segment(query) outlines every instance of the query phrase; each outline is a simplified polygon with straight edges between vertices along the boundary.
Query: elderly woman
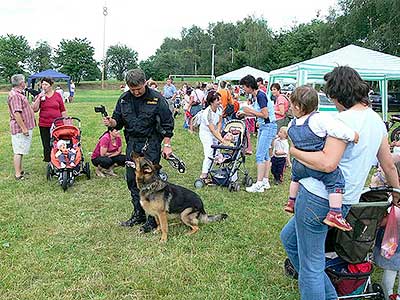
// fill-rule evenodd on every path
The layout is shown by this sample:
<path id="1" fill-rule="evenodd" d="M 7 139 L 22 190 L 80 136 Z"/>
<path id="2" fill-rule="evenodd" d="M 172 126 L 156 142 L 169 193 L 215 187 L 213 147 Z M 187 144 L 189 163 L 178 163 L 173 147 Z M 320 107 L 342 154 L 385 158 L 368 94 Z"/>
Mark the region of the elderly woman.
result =
<path id="1" fill-rule="evenodd" d="M 381 118 L 369 107 L 368 95 L 369 87 L 355 70 L 346 66 L 336 67 L 336 68 L 325 76 L 327 95 L 332 99 L 340 113 L 337 117 L 351 128 L 359 133 L 359 142 L 347 144 L 342 140 L 331 137 L 327 137 L 324 150 L 316 152 L 305 152 L 291 147 L 291 153 L 296 159 L 310 168 L 324 172 L 330 172 L 339 166 L 344 176 L 346 185 L 342 208 L 343 216 L 346 216 L 352 204 L 358 203 L 363 188 L 371 167 L 377 159 L 385 173 L 388 184 L 396 188 L 399 186 L 396 169 L 393 163 L 387 139 L 387 131 Z M 328 195 L 323 183 L 314 178 L 310 177 L 300 180 L 300 187 L 295 204 L 295 214 L 284 227 L 281 233 L 281 240 L 290 260 L 299 274 L 298 284 L 302 300 L 337 300 L 337 295 L 335 289 L 324 271 L 325 267 L 325 241 L 329 227 L 322 222 L 329 210 Z M 398 206 L 398 195 L 394 194 L 393 202 Z"/>
<path id="2" fill-rule="evenodd" d="M 208 173 L 210 166 L 212 162 L 209 158 L 213 156 L 213 150 L 211 146 L 219 142 L 223 142 L 223 139 L 221 135 L 222 117 L 222 110 L 221 105 L 220 94 L 213 90 L 208 93 L 206 100 L 208 105 L 206 109 L 202 112 L 200 124 L 199 129 L 199 136 L 203 146 L 204 157 L 203 161 L 202 170 L 200 178 L 205 179 L 208 177 Z"/>
<path id="3" fill-rule="evenodd" d="M 51 156 L 50 133 L 50 129 L 53 122 L 56 118 L 63 117 L 67 117 L 67 112 L 62 98 L 59 93 L 55 92 L 53 89 L 54 79 L 46 77 L 41 80 L 41 86 L 42 92 L 38 95 L 36 97 L 32 105 L 33 110 L 36 112 L 40 110 L 39 115 L 39 125 L 40 133 L 43 149 L 43 161 L 50 162 Z"/>
<path id="4" fill-rule="evenodd" d="M 251 75 L 247 75 L 240 80 L 240 83 L 246 93 L 250 95 L 254 99 L 253 103 L 253 107 L 244 107 L 243 112 L 239 111 L 237 114 L 238 117 L 245 116 L 257 117 L 257 124 L 259 125 L 256 154 L 257 174 L 257 182 L 250 187 L 245 188 L 247 192 L 264 192 L 264 190 L 270 188 L 269 180 L 268 179 L 271 167 L 269 151 L 271 144 L 277 133 L 277 126 L 275 122 L 275 117 L 273 104 L 272 102 L 263 91 L 258 88 L 255 78 Z"/>

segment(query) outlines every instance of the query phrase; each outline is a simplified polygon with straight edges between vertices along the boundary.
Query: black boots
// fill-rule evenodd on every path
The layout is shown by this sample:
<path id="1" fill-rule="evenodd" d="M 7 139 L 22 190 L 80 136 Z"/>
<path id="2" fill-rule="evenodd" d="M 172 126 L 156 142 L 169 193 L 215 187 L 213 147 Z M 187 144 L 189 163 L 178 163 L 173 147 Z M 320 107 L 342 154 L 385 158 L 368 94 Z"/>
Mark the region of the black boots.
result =
<path id="1" fill-rule="evenodd" d="M 126 221 L 120 222 L 120 225 L 126 227 L 133 227 L 131 226 L 142 224 L 146 222 L 146 217 L 144 213 L 142 213 L 134 212 L 131 217 L 131 218 Z"/>
<path id="2" fill-rule="evenodd" d="M 146 233 L 151 232 L 158 227 L 157 226 L 157 225 L 154 217 L 150 216 L 148 216 L 146 223 L 142 226 L 140 227 L 139 232 L 142 233 Z"/>

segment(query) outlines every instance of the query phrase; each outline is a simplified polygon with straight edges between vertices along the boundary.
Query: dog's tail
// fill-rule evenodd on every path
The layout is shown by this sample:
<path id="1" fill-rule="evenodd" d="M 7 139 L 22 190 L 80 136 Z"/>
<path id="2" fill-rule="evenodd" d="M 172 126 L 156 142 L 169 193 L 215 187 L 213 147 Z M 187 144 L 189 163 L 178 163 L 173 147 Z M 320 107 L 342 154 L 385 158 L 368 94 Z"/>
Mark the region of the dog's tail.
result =
<path id="1" fill-rule="evenodd" d="M 215 222 L 224 220 L 229 217 L 228 216 L 226 213 L 221 213 L 223 214 L 211 215 L 205 214 L 201 214 L 199 218 L 200 222 L 205 223 Z"/>

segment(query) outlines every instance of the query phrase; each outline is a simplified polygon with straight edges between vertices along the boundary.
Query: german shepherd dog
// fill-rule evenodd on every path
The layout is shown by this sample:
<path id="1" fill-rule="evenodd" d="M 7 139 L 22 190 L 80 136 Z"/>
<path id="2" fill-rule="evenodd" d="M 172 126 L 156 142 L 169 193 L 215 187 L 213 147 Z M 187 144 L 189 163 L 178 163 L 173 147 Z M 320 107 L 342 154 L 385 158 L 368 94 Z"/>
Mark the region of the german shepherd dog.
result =
<path id="1" fill-rule="evenodd" d="M 197 194 L 190 190 L 180 186 L 169 183 L 160 179 L 158 172 L 162 166 L 151 163 L 153 162 L 138 154 L 132 152 L 131 156 L 135 163 L 136 180 L 140 193 L 140 203 L 147 214 L 155 217 L 157 224 L 157 231 L 161 231 L 161 242 L 167 242 L 168 225 L 167 216 L 179 218 L 185 224 L 191 228 L 189 235 L 196 233 L 199 229 L 198 224 L 218 221 L 226 219 L 228 214 L 208 215 L 206 214 L 201 198 Z"/>

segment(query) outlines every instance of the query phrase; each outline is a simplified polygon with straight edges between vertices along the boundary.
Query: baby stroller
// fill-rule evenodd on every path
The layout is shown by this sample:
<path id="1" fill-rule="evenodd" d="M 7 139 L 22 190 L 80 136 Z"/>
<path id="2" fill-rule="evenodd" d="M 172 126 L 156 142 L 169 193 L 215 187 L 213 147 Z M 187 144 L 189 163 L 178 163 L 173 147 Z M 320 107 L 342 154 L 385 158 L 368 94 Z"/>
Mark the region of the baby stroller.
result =
<path id="1" fill-rule="evenodd" d="M 50 129 L 51 135 L 50 143 L 52 148 L 51 153 L 51 161 L 48 165 L 46 175 L 48 181 L 54 176 L 58 176 L 58 180 L 64 191 L 70 186 L 72 186 L 75 180 L 75 177 L 84 174 L 86 174 L 87 179 L 90 179 L 90 165 L 87 161 L 85 164 L 80 141 L 81 139 L 81 122 L 79 118 L 73 117 L 61 117 L 54 120 Z M 59 140 L 64 140 L 68 149 L 74 149 L 76 152 L 75 158 L 73 166 L 71 166 L 68 157 L 64 158 L 66 162 L 65 166 L 61 164 L 56 155 L 58 151 L 57 144 Z M 77 122 L 78 126 L 71 125 L 73 122 Z M 64 124 L 64 121 L 70 122 L 71 124 Z"/>
<path id="2" fill-rule="evenodd" d="M 252 186 L 253 181 L 245 167 L 245 150 L 247 145 L 246 132 L 246 127 L 244 122 L 240 120 L 229 120 L 227 123 L 222 133 L 223 136 L 228 133 L 232 135 L 232 145 L 229 146 L 220 144 L 218 145 L 212 145 L 213 151 L 213 156 L 209 158 L 212 162 L 208 171 L 211 183 L 219 186 L 228 187 L 229 191 L 239 191 L 240 188 L 238 172 L 243 173 L 242 184 L 246 186 Z M 194 183 L 195 188 L 200 189 L 206 185 L 206 180 L 199 178 Z"/>
<path id="3" fill-rule="evenodd" d="M 371 257 L 380 223 L 386 212 L 390 204 L 390 192 L 400 193 L 400 190 L 387 187 L 381 187 L 377 188 L 368 188 L 364 190 L 358 204 L 353 205 L 346 219 L 354 229 L 346 232 L 331 228 L 328 232 L 326 243 L 326 267 L 325 271 L 332 282 L 340 299 L 367 299 L 384 300 L 384 293 L 382 288 L 379 284 L 371 282 L 371 275 L 373 271 L 373 267 Z M 297 278 L 297 274 L 289 259 L 285 259 L 285 274 L 293 278 Z"/>

